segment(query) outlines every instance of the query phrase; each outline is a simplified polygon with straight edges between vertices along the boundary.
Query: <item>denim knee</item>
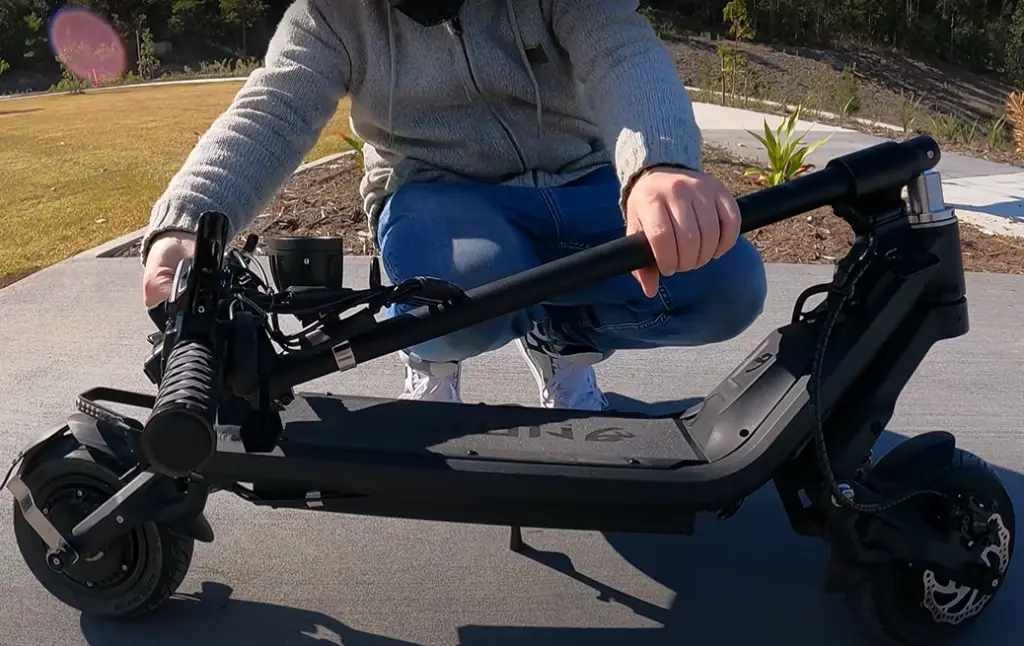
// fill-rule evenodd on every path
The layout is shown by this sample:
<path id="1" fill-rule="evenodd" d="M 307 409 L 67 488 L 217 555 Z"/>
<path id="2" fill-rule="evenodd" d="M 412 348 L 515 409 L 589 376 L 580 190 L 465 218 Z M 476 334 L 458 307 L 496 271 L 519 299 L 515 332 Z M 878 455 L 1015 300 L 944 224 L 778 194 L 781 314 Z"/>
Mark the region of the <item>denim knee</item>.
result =
<path id="1" fill-rule="evenodd" d="M 527 237 L 507 220 L 499 207 L 477 187 L 438 183 L 410 185 L 399 190 L 387 205 L 380 221 L 378 236 L 382 265 L 389 279 L 394 283 L 420 276 L 440 278 L 467 290 L 519 272 L 539 263 Z M 490 320 L 408 349 L 422 359 L 435 362 L 461 360 L 497 349 L 527 332 L 532 323 L 529 312 L 518 313 Z M 387 315 L 392 316 L 411 310 L 413 306 L 399 305 L 389 308 Z"/>
<path id="2" fill-rule="evenodd" d="M 514 314 L 478 324 L 414 346 L 408 350 L 426 362 L 445 362 L 460 361 L 499 349 L 514 339 L 524 336 L 533 324 L 524 314 Z"/>
<path id="3" fill-rule="evenodd" d="M 700 302 L 680 302 L 678 311 L 674 306 L 669 310 L 667 320 L 658 328 L 659 336 L 665 336 L 668 345 L 672 345 L 672 337 L 677 336 L 688 341 L 684 345 L 717 343 L 731 340 L 746 331 L 763 312 L 767 294 L 767 284 L 764 265 L 757 250 L 745 239 L 741 238 L 728 253 L 707 267 L 707 284 Z M 667 290 L 671 298 L 673 282 L 671 278 L 665 279 Z"/>

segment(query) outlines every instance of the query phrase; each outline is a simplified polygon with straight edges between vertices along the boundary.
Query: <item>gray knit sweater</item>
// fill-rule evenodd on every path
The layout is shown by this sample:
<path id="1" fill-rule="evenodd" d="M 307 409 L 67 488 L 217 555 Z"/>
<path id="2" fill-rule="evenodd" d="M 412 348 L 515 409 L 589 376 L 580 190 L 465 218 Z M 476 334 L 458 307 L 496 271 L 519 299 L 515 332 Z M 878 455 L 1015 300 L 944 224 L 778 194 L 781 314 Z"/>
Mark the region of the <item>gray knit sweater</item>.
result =
<path id="1" fill-rule="evenodd" d="M 637 0 L 468 0 L 455 22 L 425 29 L 381 0 L 297 0 L 290 6 L 271 40 L 263 67 L 252 73 L 233 101 L 200 140 L 153 208 L 143 258 L 154 234 L 165 231 L 193 231 L 199 214 L 212 210 L 227 214 L 235 233 L 248 226 L 312 148 L 343 97 L 351 98 L 351 130 L 365 142 L 365 172 L 361 192 L 372 231 L 385 198 L 406 182 L 439 180 L 472 181 L 532 186 L 558 186 L 612 162 L 625 192 L 639 172 L 655 164 L 700 169 L 700 136 L 691 105 L 669 55 L 646 20 L 637 13 Z"/>

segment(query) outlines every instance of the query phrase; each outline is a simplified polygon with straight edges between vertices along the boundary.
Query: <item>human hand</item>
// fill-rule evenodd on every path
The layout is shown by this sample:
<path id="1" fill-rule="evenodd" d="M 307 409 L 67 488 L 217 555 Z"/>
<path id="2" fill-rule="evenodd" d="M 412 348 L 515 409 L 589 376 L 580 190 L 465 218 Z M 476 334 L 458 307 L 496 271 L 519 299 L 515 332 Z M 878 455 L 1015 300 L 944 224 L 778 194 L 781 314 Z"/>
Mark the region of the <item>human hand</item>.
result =
<path id="1" fill-rule="evenodd" d="M 714 177 L 703 173 L 665 167 L 656 167 L 648 171 L 635 182 L 627 198 L 626 207 L 626 234 L 644 232 L 651 247 L 656 265 L 632 272 L 646 295 L 651 298 L 657 294 L 659 275 L 670 276 L 676 273 L 696 269 L 721 256 L 731 249 L 739 237 L 741 221 L 738 205 L 733 195 Z"/>
<path id="2" fill-rule="evenodd" d="M 166 300 L 170 294 L 175 273 L 180 260 L 194 256 L 195 235 L 180 232 L 160 234 L 151 244 L 145 264 L 142 284 L 145 307 L 151 308 Z"/>

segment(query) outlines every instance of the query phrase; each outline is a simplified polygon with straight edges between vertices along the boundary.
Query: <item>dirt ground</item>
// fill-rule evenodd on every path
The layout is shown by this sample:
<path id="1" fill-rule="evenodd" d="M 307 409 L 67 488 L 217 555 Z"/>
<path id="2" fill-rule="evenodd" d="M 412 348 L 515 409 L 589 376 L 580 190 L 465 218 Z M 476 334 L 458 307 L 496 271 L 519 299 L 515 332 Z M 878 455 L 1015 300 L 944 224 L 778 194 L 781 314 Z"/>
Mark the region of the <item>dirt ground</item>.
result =
<path id="1" fill-rule="evenodd" d="M 338 236 L 343 238 L 346 252 L 353 255 L 367 253 L 366 223 L 358 196 L 359 168 L 351 156 L 309 171 L 291 179 L 260 218 L 236 239 L 239 245 L 249 232 L 262 236 L 281 235 Z M 819 209 L 805 215 L 746 234 L 767 262 L 807 264 L 831 264 L 844 256 L 852 240 L 851 229 L 828 209 Z M 986 234 L 972 224 L 960 223 L 965 266 L 968 271 L 1017 274 L 1024 275 L 1024 240 Z M 737 196 L 758 190 L 753 178 L 742 175 L 750 165 L 717 148 L 705 147 L 705 170 L 718 178 Z"/>
<path id="2" fill-rule="evenodd" d="M 848 68 L 856 82 L 859 107 L 851 116 L 902 127 L 908 125 L 913 133 L 926 132 L 936 135 L 944 149 L 1022 166 L 1024 161 L 1010 146 L 1009 128 L 999 128 L 999 146 L 990 146 L 988 131 L 1004 113 L 1006 96 L 1014 88 L 996 79 L 971 73 L 958 68 L 914 60 L 894 52 L 877 51 L 862 47 L 843 50 L 790 47 L 730 42 L 729 46 L 743 54 L 748 63 L 748 96 L 792 104 L 803 103 L 809 107 L 836 114 L 841 113 L 848 92 L 843 90 L 843 71 Z M 666 37 L 665 41 L 685 85 L 707 89 L 710 70 L 718 65 L 715 41 L 694 37 Z M 843 126 L 891 138 L 893 130 L 875 128 L 847 120 Z M 955 117 L 963 130 L 955 137 L 941 134 L 952 125 L 940 127 L 946 115 Z M 702 96 L 697 99 L 721 102 L 720 95 L 714 99 Z"/>

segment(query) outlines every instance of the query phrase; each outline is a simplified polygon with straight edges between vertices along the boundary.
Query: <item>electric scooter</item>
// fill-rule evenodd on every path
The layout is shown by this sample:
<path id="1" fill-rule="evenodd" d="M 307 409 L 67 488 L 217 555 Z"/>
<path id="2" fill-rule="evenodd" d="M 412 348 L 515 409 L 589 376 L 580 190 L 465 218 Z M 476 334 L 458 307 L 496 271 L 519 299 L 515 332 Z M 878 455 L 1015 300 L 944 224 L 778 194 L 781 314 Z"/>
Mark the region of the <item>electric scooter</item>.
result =
<path id="1" fill-rule="evenodd" d="M 520 527 L 691 534 L 697 513 L 727 518 L 752 494 L 771 482 L 796 533 L 826 540 L 831 552 L 825 571 L 825 591 L 844 595 L 869 626 L 898 644 L 933 645 L 960 633 L 976 619 L 1003 585 L 1013 550 L 1015 522 L 1013 504 L 995 472 L 944 432 L 918 434 L 876 460 L 871 453 L 905 385 L 934 343 L 969 332 L 964 272 L 956 214 L 943 203 L 938 144 L 929 137 L 886 143 L 836 158 L 818 171 L 738 199 L 745 233 L 827 205 L 852 228 L 856 239 L 827 284 L 810 287 L 799 297 L 789 323 L 772 332 L 697 406 L 670 416 L 398 400 L 295 392 L 296 386 L 654 263 L 642 232 L 603 244 L 468 291 L 430 276 L 385 285 L 375 262 L 366 290 L 342 287 L 342 247 L 339 239 L 272 239 L 267 242 L 271 279 L 255 256 L 258 240 L 251 236 L 242 248 L 229 245 L 227 218 L 214 212 L 199 217 L 195 257 L 180 263 L 167 306 L 150 312 L 158 327 L 144 371 L 158 388 L 155 395 L 99 387 L 82 394 L 68 422 L 41 435 L 18 456 L 3 484 L 16 499 L 14 522 L 17 543 L 31 572 L 54 597 L 84 613 L 120 617 L 142 615 L 159 607 L 185 578 L 195 541 L 212 542 L 214 533 L 203 512 L 210 493 L 224 490 L 261 506 L 510 526 L 510 548 L 525 551 Z M 379 321 L 379 310 L 397 302 L 416 306 L 406 313 Z M 120 412 L 115 405 L 147 409 L 144 422 Z M 285 331 L 281 317 L 298 320 L 298 331 Z"/>

